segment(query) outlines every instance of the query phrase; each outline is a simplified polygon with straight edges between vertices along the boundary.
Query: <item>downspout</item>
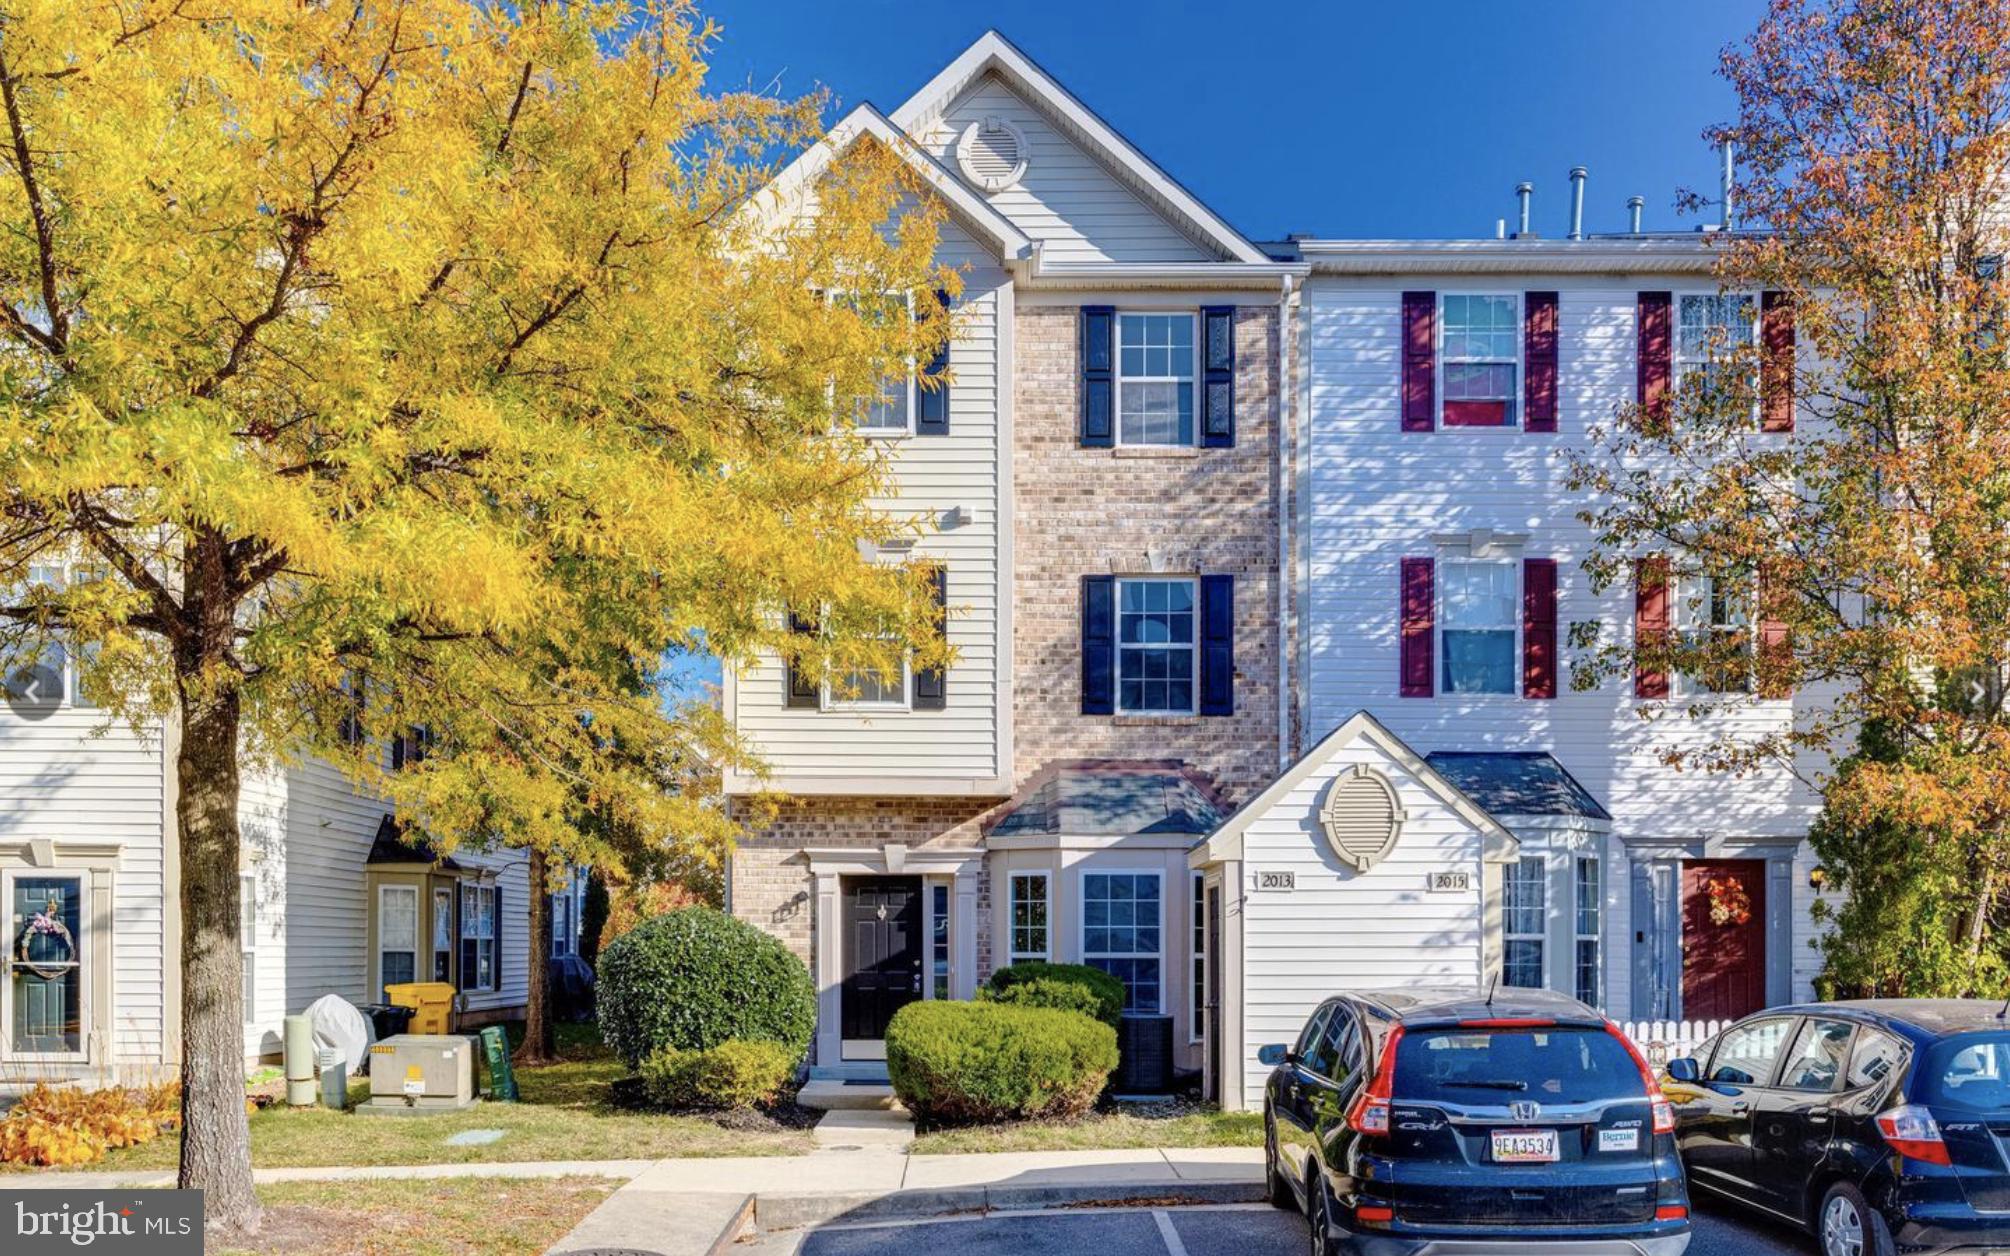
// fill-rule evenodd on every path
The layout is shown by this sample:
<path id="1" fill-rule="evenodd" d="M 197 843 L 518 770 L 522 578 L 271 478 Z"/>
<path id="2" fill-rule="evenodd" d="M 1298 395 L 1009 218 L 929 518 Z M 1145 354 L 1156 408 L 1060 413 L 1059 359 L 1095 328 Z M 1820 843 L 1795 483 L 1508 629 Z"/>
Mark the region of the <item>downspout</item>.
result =
<path id="1" fill-rule="evenodd" d="M 1293 703 L 1291 680 L 1293 669 L 1291 598 L 1292 484 L 1297 444 L 1291 375 L 1291 351 L 1296 325 L 1294 313 L 1299 301 L 1295 276 L 1287 273 L 1280 278 L 1277 330 L 1275 441 L 1277 445 L 1275 495 L 1277 521 L 1276 576 L 1278 682 L 1276 691 L 1278 768 L 1280 772 L 1294 760 L 1292 743 Z M 1292 437 L 1287 445 L 1287 429 Z"/>

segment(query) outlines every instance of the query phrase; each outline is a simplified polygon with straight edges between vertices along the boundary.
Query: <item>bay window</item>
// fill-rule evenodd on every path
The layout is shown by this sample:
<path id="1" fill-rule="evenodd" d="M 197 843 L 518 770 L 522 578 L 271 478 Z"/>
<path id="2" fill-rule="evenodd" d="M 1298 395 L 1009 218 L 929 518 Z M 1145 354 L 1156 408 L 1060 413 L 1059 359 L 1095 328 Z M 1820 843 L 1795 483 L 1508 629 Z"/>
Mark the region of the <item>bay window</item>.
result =
<path id="1" fill-rule="evenodd" d="M 378 886 L 378 986 L 381 993 L 384 986 L 417 981 L 418 913 L 419 890 L 415 885 L 386 885 Z"/>
<path id="2" fill-rule="evenodd" d="M 460 988 L 464 990 L 492 991 L 501 989 L 500 967 L 497 961 L 497 889 L 494 885 L 469 882 L 461 885 L 460 932 Z"/>
<path id="3" fill-rule="evenodd" d="M 1009 931 L 1008 963 L 1049 960 L 1051 955 L 1050 896 L 1050 875 L 1044 872 L 1015 872 L 1010 875 L 1008 895 Z"/>
<path id="4" fill-rule="evenodd" d="M 1600 930 L 1602 915 L 1602 873 L 1600 860 L 1595 856 L 1579 855 L 1574 861 L 1575 928 L 1574 971 L 1574 997 L 1594 1008 L 1603 1004 L 1602 964 Z"/>
<path id="5" fill-rule="evenodd" d="M 1546 901 L 1545 861 L 1539 856 L 1525 856 L 1504 867 L 1504 940 L 1502 984 L 1509 988 L 1544 988 Z"/>

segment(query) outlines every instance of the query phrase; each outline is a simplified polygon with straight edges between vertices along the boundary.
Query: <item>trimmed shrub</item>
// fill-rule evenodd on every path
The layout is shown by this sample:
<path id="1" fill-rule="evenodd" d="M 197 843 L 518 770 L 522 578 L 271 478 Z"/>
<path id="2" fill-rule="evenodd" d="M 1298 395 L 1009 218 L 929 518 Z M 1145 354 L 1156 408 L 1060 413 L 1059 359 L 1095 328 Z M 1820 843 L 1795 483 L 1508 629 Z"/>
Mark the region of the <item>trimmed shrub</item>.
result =
<path id="1" fill-rule="evenodd" d="M 1118 1062 L 1116 1035 L 1111 1027 L 1078 1012 L 989 1002 L 916 1001 L 895 1013 L 886 1033 L 887 1066 L 895 1092 L 921 1123 L 935 1124 L 1081 1115 L 1092 1107 Z"/>
<path id="2" fill-rule="evenodd" d="M 1126 994 L 1121 980 L 1099 969 L 1085 965 L 1028 961 L 995 970 L 981 997 L 991 1001 L 1082 1012 L 1115 1028 L 1121 1019 Z"/>
<path id="3" fill-rule="evenodd" d="M 633 1068 L 660 1048 L 700 1051 L 733 1040 L 777 1042 L 787 1048 L 790 1067 L 805 1055 L 813 1030 L 816 1008 L 815 989 L 807 967 L 778 940 L 747 923 L 709 908 L 689 907 L 647 919 L 602 949 L 597 981 L 597 1012 L 603 1040 Z"/>
<path id="4" fill-rule="evenodd" d="M 646 1093 L 655 1104 L 675 1108 L 739 1109 L 770 1102 L 794 1074 L 795 1060 L 788 1047 L 769 1041 L 730 1040 L 703 1050 L 659 1049 L 641 1061 L 640 1072 Z"/>

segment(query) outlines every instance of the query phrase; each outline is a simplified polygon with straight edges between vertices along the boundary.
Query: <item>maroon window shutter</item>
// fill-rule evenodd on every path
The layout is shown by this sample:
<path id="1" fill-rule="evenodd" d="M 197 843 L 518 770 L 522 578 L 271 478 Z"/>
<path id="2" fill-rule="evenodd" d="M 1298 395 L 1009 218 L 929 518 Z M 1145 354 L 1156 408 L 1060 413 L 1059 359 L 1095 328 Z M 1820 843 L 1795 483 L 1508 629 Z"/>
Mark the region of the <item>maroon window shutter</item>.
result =
<path id="1" fill-rule="evenodd" d="M 1640 698 L 1665 699 L 1670 694 L 1669 675 L 1665 669 L 1653 666 L 1639 657 L 1640 652 L 1665 646 L 1672 628 L 1669 562 L 1665 556 L 1650 556 L 1637 559 L 1635 565 L 1636 606 L 1635 621 L 1635 695 Z"/>
<path id="2" fill-rule="evenodd" d="M 1555 560 L 1531 558 L 1523 562 L 1523 648 L 1524 696 L 1533 699 L 1554 699 L 1557 694 L 1557 616 L 1558 568 Z"/>
<path id="3" fill-rule="evenodd" d="M 1434 692 L 1433 679 L 1434 590 L 1433 559 L 1412 557 L 1401 560 L 1400 633 L 1400 692 L 1402 697 L 1432 697 Z"/>
<path id="4" fill-rule="evenodd" d="M 1664 430 L 1669 418 L 1672 366 L 1671 311 L 1672 299 L 1671 292 L 1639 292 L 1637 301 L 1637 402 L 1642 407 L 1645 421 L 1650 430 Z"/>
<path id="5" fill-rule="evenodd" d="M 1761 428 L 1767 433 L 1790 433 L 1794 429 L 1795 315 L 1791 297 L 1785 292 L 1769 290 L 1762 293 Z"/>
<path id="6" fill-rule="evenodd" d="M 1412 292 L 1402 294 L 1402 430 L 1428 432 L 1434 429 L 1435 373 L 1435 323 L 1436 301 L 1435 292 Z"/>
<path id="7" fill-rule="evenodd" d="M 1787 622 L 1780 616 L 1781 581 L 1776 567 L 1770 563 L 1762 563 L 1759 569 L 1758 586 L 1758 692 L 1762 698 L 1779 699 L 1791 696 L 1791 642 Z"/>
<path id="8" fill-rule="evenodd" d="M 1552 433 L 1558 431 L 1558 292 L 1528 292 L 1524 297 L 1525 369 L 1525 430 L 1536 433 Z"/>

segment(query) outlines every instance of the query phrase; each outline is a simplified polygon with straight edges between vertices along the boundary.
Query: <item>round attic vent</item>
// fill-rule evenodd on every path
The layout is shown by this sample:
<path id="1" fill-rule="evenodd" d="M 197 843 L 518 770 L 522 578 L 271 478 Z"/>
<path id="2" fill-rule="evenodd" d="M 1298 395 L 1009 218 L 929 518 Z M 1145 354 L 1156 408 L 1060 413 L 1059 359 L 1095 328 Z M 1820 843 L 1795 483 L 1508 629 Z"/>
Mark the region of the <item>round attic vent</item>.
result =
<path id="1" fill-rule="evenodd" d="M 987 117 L 969 125 L 959 137 L 956 148 L 958 162 L 964 174 L 982 191 L 992 193 L 1008 188 L 1020 180 L 1027 168 L 1027 143 L 1024 135 L 1013 123 L 1001 118 Z"/>
<path id="2" fill-rule="evenodd" d="M 1385 776 L 1364 765 L 1357 765 L 1352 772 L 1341 774 L 1333 783 L 1320 816 L 1329 846 L 1342 861 L 1364 874 L 1389 854 L 1398 842 L 1405 815 L 1393 788 Z"/>

